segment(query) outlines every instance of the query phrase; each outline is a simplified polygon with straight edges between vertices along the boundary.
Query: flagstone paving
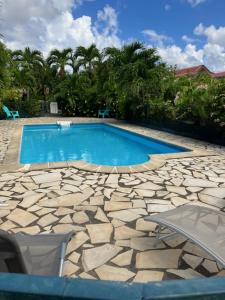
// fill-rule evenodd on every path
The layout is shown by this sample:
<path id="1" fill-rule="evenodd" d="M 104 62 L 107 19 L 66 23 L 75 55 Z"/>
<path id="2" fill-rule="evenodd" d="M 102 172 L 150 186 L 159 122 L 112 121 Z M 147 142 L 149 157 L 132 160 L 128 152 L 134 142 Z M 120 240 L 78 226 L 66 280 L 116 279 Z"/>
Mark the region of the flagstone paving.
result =
<path id="1" fill-rule="evenodd" d="M 0 174 L 0 229 L 12 232 L 24 232 L 32 234 L 53 232 L 58 233 L 74 230 L 75 234 L 68 244 L 64 272 L 65 276 L 104 280 L 117 280 L 143 282 L 182 278 L 194 278 L 214 276 L 225 276 L 225 271 L 206 252 L 180 235 L 176 235 L 162 241 L 156 239 L 157 224 L 144 221 L 144 216 L 164 211 L 183 205 L 196 204 L 223 211 L 225 210 L 225 161 L 224 148 L 195 141 L 196 145 L 207 147 L 215 149 L 215 156 L 174 159 L 169 159 L 164 166 L 154 170 L 141 173 L 127 174 L 106 174 L 82 171 L 72 167 L 33 171 L 19 171 Z M 0 164 L 10 140 L 10 133 L 0 133 Z M 0 130 L 7 127 L 0 120 Z M 167 133 L 159 133 L 160 139 Z"/>
<path id="2" fill-rule="evenodd" d="M 144 221 L 143 216 L 174 208 L 178 206 L 192 204 L 207 205 L 215 209 L 225 210 L 225 157 L 221 156 L 212 157 L 171 159 L 162 167 L 153 171 L 131 174 L 98 174 L 82 171 L 72 168 L 51 169 L 44 171 L 32 171 L 0 174 L 0 214 L 1 220 L 0 229 L 16 232 L 20 231 L 33 234 L 37 233 L 64 232 L 74 230 L 75 234 L 68 245 L 64 275 L 83 278 L 119 280 L 140 282 L 180 278 L 194 278 L 222 274 L 221 267 L 206 253 L 202 249 L 188 241 L 183 236 L 177 235 L 169 238 L 164 241 L 157 240 L 155 236 L 156 224 Z M 145 191 L 154 192 L 146 196 Z"/>

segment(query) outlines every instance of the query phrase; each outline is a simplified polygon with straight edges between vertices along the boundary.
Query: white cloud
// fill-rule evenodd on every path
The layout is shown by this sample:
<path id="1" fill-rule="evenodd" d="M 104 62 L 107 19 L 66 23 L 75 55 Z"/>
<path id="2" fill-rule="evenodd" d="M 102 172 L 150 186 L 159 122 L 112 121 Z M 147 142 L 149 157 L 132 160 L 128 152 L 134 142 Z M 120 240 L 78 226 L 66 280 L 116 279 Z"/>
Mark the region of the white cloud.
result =
<path id="1" fill-rule="evenodd" d="M 188 37 L 187 35 L 182 35 L 182 40 L 188 44 L 183 48 L 175 44 L 167 43 L 169 41 L 167 36 L 161 35 L 154 31 L 155 30 L 150 30 L 148 35 L 150 38 L 150 42 L 148 46 L 151 47 L 152 45 L 152 41 L 158 41 L 158 44 L 156 46 L 159 54 L 162 58 L 166 62 L 171 65 L 177 65 L 178 68 L 187 67 L 203 64 L 207 66 L 210 70 L 214 71 L 218 71 L 225 70 L 225 27 L 216 27 L 212 25 L 208 27 L 204 27 L 201 23 L 194 30 L 194 34 L 199 36 L 203 35 L 207 39 L 205 43 L 202 47 L 198 48 L 195 43 L 200 41 L 197 39 Z M 142 32 L 146 35 L 146 30 Z"/>
<path id="2" fill-rule="evenodd" d="M 225 27 L 219 27 L 217 28 L 213 25 L 206 27 L 201 23 L 194 29 L 194 33 L 197 35 L 201 36 L 201 35 L 206 37 L 208 42 L 212 44 L 215 44 L 225 47 Z"/>
<path id="3" fill-rule="evenodd" d="M 203 3 L 207 1 L 205 0 L 186 0 L 186 2 L 192 6 L 193 7 L 199 6 L 198 5 Z"/>
<path id="4" fill-rule="evenodd" d="M 74 48 L 81 45 L 88 46 L 92 43 L 96 43 L 99 48 L 110 46 L 120 46 L 121 42 L 118 36 L 118 24 L 116 11 L 111 6 L 107 5 L 97 13 L 97 22 L 94 24 L 90 16 L 82 16 L 78 18 L 73 17 L 72 10 L 85 1 L 92 1 L 90 0 L 65 0 L 61 1 L 57 0 L 36 0 L 32 1 L 28 0 L 3 0 L 1 18 L 1 31 L 4 35 L 4 40 L 9 48 L 14 49 L 23 48 L 28 46 L 39 49 L 46 54 L 53 48 L 63 48 L 70 47 Z"/>
<path id="5" fill-rule="evenodd" d="M 187 43 L 192 43 L 196 40 L 192 38 L 191 38 L 186 35 L 183 35 L 182 38 L 183 41 Z"/>
<path id="6" fill-rule="evenodd" d="M 165 42 L 169 42 L 173 40 L 168 36 L 161 34 L 159 34 L 155 31 L 151 29 L 145 29 L 147 30 L 143 30 L 142 32 L 149 40 L 150 41 L 157 44 L 155 45 L 158 46 L 162 46 Z"/>
<path id="7" fill-rule="evenodd" d="M 203 62 L 203 51 L 201 50 L 197 50 L 195 45 L 189 44 L 183 49 L 183 50 L 179 47 L 175 45 L 171 45 L 171 46 L 157 48 L 159 54 L 162 58 L 164 60 L 169 64 L 172 65 L 176 65 L 179 67 L 187 67 L 195 65 L 202 64 Z"/>

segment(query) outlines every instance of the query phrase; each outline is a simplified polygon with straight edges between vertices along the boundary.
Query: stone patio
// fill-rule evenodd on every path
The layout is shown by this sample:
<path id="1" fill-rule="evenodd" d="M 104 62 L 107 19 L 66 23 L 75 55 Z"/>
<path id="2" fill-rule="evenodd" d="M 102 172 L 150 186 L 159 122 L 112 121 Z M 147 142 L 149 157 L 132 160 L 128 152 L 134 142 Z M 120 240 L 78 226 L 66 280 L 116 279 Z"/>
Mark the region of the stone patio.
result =
<path id="1" fill-rule="evenodd" d="M 179 141 L 185 141 L 185 145 L 189 144 L 194 147 L 213 151 L 214 156 L 168 159 L 162 167 L 144 172 L 129 174 L 109 174 L 90 172 L 79 170 L 73 167 L 59 168 L 44 170 L 22 170 L 11 172 L 4 171 L 0 176 L 0 229 L 15 232 L 24 232 L 33 234 L 54 232 L 59 233 L 74 230 L 76 233 L 68 245 L 64 271 L 64 275 L 68 276 L 93 279 L 143 282 L 182 278 L 187 279 L 208 276 L 223 276 L 225 272 L 211 257 L 200 248 L 186 240 L 183 236 L 176 235 L 164 241 L 160 241 L 155 238 L 156 224 L 144 221 L 143 216 L 168 210 L 178 206 L 192 204 L 210 207 L 217 210 L 225 210 L 225 153 L 224 148 L 162 132 L 124 124 L 125 127 L 147 135 L 158 136 L 174 142 Z M 0 121 L 0 167 L 5 158 L 14 127 L 19 124 L 52 122 L 52 120 L 43 119 L 21 120 L 17 122 L 9 121 Z"/>

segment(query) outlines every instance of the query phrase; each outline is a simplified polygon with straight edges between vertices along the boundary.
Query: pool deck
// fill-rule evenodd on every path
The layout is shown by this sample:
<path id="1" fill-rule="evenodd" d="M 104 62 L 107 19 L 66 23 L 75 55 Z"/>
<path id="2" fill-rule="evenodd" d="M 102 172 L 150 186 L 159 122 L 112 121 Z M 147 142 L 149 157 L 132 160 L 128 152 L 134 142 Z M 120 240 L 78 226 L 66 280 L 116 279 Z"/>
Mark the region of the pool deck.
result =
<path id="1" fill-rule="evenodd" d="M 155 236 L 156 224 L 143 221 L 143 216 L 172 209 L 178 206 L 191 204 L 210 207 L 216 210 L 225 211 L 225 148 L 211 144 L 167 133 L 136 126 L 110 119 L 102 120 L 119 127 L 189 148 L 194 149 L 195 155 L 191 157 L 170 157 L 163 155 L 160 159 L 164 162 L 153 169 L 137 170 L 125 169 L 122 173 L 112 169 L 105 172 L 94 169 L 87 170 L 82 166 L 78 167 L 68 163 L 49 164 L 47 170 L 45 165 L 23 166 L 17 165 L 15 161 L 15 152 L 18 156 L 18 145 L 14 142 L 20 140 L 21 129 L 24 124 L 32 124 L 55 123 L 57 118 L 34 118 L 15 121 L 0 121 L 0 229 L 15 232 L 40 233 L 76 231 L 75 235 L 68 246 L 64 271 L 65 276 L 104 280 L 114 280 L 142 282 L 180 278 L 184 279 L 214 276 L 225 276 L 225 270 L 200 248 L 189 242 L 182 235 L 176 235 L 159 242 Z M 62 119 L 77 122 L 95 122 L 99 119 L 75 118 Z"/>

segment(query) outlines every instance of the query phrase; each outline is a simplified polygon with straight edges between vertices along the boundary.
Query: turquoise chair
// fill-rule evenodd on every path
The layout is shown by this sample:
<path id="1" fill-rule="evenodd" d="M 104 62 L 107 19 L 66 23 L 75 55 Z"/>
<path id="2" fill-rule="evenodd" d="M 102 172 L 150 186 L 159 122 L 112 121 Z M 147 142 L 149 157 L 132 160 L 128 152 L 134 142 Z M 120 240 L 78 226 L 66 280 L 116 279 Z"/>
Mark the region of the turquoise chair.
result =
<path id="1" fill-rule="evenodd" d="M 19 114 L 19 112 L 17 111 L 10 111 L 4 104 L 3 106 L 3 110 L 6 115 L 7 120 L 8 119 L 12 119 L 15 120 L 15 119 L 20 117 Z"/>
<path id="2" fill-rule="evenodd" d="M 106 108 L 107 109 L 102 109 L 98 110 L 98 119 L 100 117 L 105 118 L 107 115 L 109 118 L 110 109 Z"/>

